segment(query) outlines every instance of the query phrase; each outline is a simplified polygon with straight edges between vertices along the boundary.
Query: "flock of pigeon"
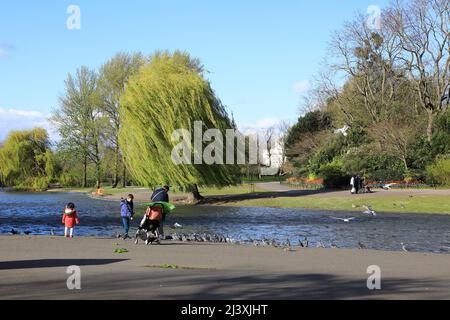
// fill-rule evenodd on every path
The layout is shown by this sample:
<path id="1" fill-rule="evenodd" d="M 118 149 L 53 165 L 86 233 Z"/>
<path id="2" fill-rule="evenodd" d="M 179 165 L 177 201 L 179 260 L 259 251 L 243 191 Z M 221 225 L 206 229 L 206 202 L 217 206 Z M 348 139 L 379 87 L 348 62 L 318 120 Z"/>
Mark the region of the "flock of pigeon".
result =
<path id="1" fill-rule="evenodd" d="M 258 247 L 272 247 L 284 249 L 286 251 L 295 251 L 294 247 L 288 237 L 285 242 L 279 242 L 275 239 L 268 239 L 256 240 L 252 239 L 244 240 L 239 240 L 219 234 L 201 233 L 178 233 L 176 232 L 166 237 L 166 240 L 178 241 L 181 242 L 214 243 L 225 243 L 237 245 L 252 245 Z M 316 248 L 339 248 L 336 244 L 332 242 L 327 245 L 322 241 L 320 239 L 315 245 Z M 306 236 L 302 239 L 298 239 L 297 246 L 299 248 L 310 248 L 310 242 Z M 368 205 L 361 206 L 366 210 L 361 214 L 368 216 L 377 217 L 377 213 Z M 357 219 L 357 217 L 344 218 L 332 217 L 330 218 L 332 219 L 348 223 Z M 176 222 L 172 227 L 172 229 L 183 229 L 182 225 Z M 20 234 L 20 232 L 12 228 L 9 234 L 16 235 Z M 359 249 L 366 249 L 366 246 L 359 241 L 358 246 Z M 408 250 L 402 242 L 401 247 L 403 251 L 408 252 Z M 31 234 L 31 231 L 25 231 L 24 234 L 27 235 Z M 55 235 L 53 229 L 51 231 L 51 235 Z M 353 209 L 358 206 L 353 205 Z M 404 208 L 403 203 L 400 207 Z"/>

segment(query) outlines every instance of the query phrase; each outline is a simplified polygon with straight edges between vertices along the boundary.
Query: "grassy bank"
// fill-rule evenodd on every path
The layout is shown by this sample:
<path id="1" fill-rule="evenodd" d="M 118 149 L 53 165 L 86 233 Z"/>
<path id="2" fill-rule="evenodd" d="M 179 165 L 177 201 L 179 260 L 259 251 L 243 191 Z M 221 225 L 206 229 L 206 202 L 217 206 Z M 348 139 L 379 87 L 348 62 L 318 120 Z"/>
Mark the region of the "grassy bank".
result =
<path id="1" fill-rule="evenodd" d="M 293 198 L 275 198 L 246 200 L 227 203 L 227 205 L 236 206 L 268 207 L 283 208 L 295 208 L 316 209 L 341 211 L 360 212 L 364 211 L 362 205 L 368 205 L 378 212 L 405 213 L 423 213 L 450 214 L 450 197 L 439 195 L 407 196 L 398 196 L 384 195 L 376 198 L 350 197 L 347 198 L 322 195 L 320 196 L 305 196 Z"/>

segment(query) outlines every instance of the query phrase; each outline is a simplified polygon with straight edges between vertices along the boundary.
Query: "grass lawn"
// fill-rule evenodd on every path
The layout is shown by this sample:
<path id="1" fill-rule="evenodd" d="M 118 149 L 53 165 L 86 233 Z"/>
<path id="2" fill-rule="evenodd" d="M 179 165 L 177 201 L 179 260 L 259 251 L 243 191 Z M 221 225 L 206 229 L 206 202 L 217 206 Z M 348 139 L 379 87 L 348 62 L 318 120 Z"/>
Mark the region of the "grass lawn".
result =
<path id="1" fill-rule="evenodd" d="M 227 205 L 238 206 L 270 207 L 283 208 L 297 208 L 316 209 L 361 212 L 365 210 L 361 206 L 366 204 L 372 207 L 375 211 L 380 212 L 405 213 L 423 213 L 450 214 L 450 196 L 433 195 L 415 196 L 411 198 L 408 196 L 394 196 L 386 195 L 381 197 L 366 199 L 358 197 L 353 198 L 333 197 L 327 197 L 325 194 L 320 196 L 307 196 L 292 198 L 275 198 L 237 201 L 233 203 L 227 203 Z"/>

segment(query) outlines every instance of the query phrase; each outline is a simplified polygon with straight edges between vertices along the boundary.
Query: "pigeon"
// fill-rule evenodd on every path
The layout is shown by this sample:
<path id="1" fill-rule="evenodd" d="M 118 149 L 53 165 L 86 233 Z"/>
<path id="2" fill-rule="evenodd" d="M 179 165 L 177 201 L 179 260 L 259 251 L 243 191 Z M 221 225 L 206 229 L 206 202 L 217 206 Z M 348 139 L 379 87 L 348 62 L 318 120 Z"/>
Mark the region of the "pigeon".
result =
<path id="1" fill-rule="evenodd" d="M 356 219 L 355 217 L 348 218 L 344 218 L 330 217 L 333 219 L 342 221 L 348 223 Z"/>
<path id="2" fill-rule="evenodd" d="M 309 242 L 306 236 L 304 240 L 305 241 L 300 242 L 302 243 L 302 247 L 307 248 L 309 247 Z"/>

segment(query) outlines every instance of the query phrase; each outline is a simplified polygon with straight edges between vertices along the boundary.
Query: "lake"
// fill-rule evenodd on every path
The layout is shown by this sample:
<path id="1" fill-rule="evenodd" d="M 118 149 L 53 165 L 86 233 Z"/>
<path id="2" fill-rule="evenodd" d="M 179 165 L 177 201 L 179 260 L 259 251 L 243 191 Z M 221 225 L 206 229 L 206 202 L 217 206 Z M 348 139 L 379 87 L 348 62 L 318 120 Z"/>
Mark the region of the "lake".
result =
<path id="1" fill-rule="evenodd" d="M 398 251 L 402 250 L 401 242 L 411 251 L 421 252 L 450 253 L 450 216 L 442 215 L 396 214 L 380 214 L 374 218 L 352 213 L 290 209 L 221 207 L 209 206 L 179 206 L 168 218 L 165 225 L 166 235 L 175 232 L 194 232 L 217 233 L 245 242 L 257 239 L 275 239 L 280 242 L 285 242 L 287 238 L 295 245 L 306 236 L 314 247 L 319 241 L 328 247 L 334 245 L 340 248 L 357 248 L 360 242 L 369 249 Z M 75 235 L 106 237 L 112 237 L 121 232 L 119 208 L 118 202 L 92 199 L 83 194 L 75 193 L 10 193 L 0 192 L 0 233 L 7 234 L 13 228 L 21 232 L 29 231 L 34 235 L 50 235 L 52 228 L 56 235 L 62 235 L 63 227 L 61 223 L 62 212 L 68 201 L 76 204 L 81 223 L 75 230 Z M 333 219 L 332 217 L 345 218 L 356 217 L 357 219 L 349 223 Z M 176 222 L 183 226 L 183 230 L 174 230 L 170 228 Z M 138 216 L 142 216 L 144 209 L 136 204 Z M 133 222 L 132 228 L 136 229 L 139 218 Z"/>

